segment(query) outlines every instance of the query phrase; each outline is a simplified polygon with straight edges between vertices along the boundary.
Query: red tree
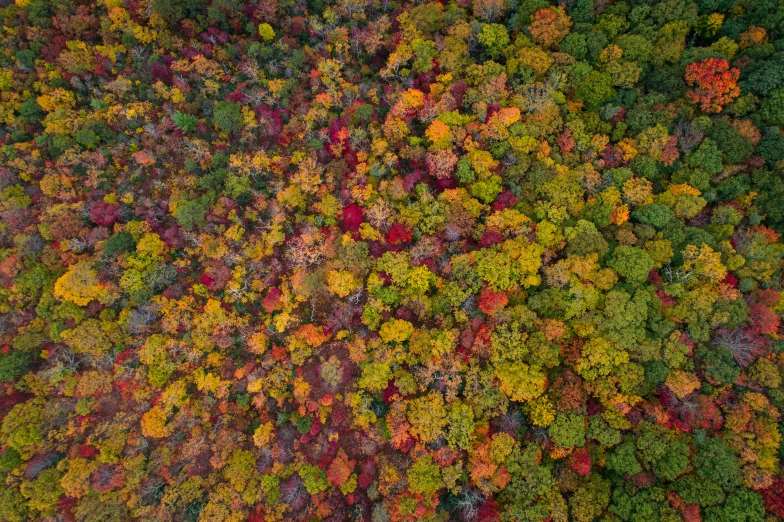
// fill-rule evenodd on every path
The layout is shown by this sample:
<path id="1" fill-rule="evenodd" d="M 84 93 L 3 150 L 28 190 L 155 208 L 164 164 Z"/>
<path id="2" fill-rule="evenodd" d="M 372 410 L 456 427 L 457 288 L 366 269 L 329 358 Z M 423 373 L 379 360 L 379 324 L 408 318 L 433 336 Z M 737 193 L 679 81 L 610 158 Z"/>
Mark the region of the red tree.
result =
<path id="1" fill-rule="evenodd" d="M 716 113 L 721 112 L 723 106 L 737 98 L 740 93 L 740 88 L 736 85 L 740 74 L 740 69 L 730 67 L 727 59 L 707 58 L 699 62 L 694 62 L 687 67 L 685 78 L 689 85 L 696 88 L 686 93 L 686 97 L 692 102 L 698 104 L 704 112 Z"/>

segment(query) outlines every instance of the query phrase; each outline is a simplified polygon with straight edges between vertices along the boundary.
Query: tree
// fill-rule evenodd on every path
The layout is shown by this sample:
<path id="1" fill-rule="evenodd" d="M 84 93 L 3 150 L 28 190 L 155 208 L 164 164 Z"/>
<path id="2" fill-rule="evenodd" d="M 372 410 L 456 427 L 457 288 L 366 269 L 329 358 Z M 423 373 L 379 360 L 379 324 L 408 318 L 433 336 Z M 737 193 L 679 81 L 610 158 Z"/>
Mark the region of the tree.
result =
<path id="1" fill-rule="evenodd" d="M 237 132 L 241 128 L 243 121 L 241 106 L 235 102 L 229 101 L 221 101 L 214 104 L 213 111 L 213 122 L 220 130 L 228 133 Z"/>
<path id="2" fill-rule="evenodd" d="M 232 454 L 223 470 L 224 477 L 228 480 L 232 487 L 239 492 L 245 491 L 252 476 L 255 465 L 255 459 L 253 455 L 250 451 L 242 450 L 235 450 Z"/>
<path id="3" fill-rule="evenodd" d="M 57 507 L 56 503 L 64 491 L 60 485 L 61 473 L 56 469 L 51 468 L 41 472 L 35 480 L 31 481 L 24 481 L 20 488 L 22 495 L 28 499 L 27 505 L 44 517 L 55 513 Z"/>
<path id="4" fill-rule="evenodd" d="M 95 319 L 91 318 L 82 322 L 72 329 L 65 330 L 60 333 L 61 337 L 74 353 L 81 354 L 87 354 L 97 357 L 101 357 L 107 354 L 113 345 L 111 333 L 112 334 L 111 326 Z"/>
<path id="5" fill-rule="evenodd" d="M 440 120 L 434 120 L 426 130 L 425 135 L 430 143 L 431 149 L 436 150 L 446 149 L 452 146 L 452 136 L 450 127 Z"/>
<path id="6" fill-rule="evenodd" d="M 581 447 L 585 444 L 585 420 L 582 416 L 571 413 L 563 413 L 559 412 L 555 414 L 555 419 L 548 429 L 548 433 L 557 446 L 564 448 Z"/>
<path id="7" fill-rule="evenodd" d="M 759 493 L 745 488 L 740 488 L 728 495 L 724 505 L 720 506 L 711 506 L 705 509 L 705 520 L 709 522 L 717 522 L 725 520 L 738 520 L 746 522 L 762 522 L 765 518 L 765 513 L 763 501 Z"/>
<path id="8" fill-rule="evenodd" d="M 427 154 L 425 161 L 429 173 L 439 179 L 449 179 L 458 163 L 458 157 L 450 150 L 440 150 L 438 151 Z"/>
<path id="9" fill-rule="evenodd" d="M 404 342 L 410 338 L 414 331 L 413 325 L 408 321 L 396 319 L 392 319 L 382 325 L 379 331 L 379 335 L 384 342 Z"/>
<path id="10" fill-rule="evenodd" d="M 712 481 L 692 475 L 687 475 L 678 479 L 673 485 L 674 490 L 684 502 L 705 507 L 722 503 L 725 497 L 721 487 Z"/>
<path id="11" fill-rule="evenodd" d="M 577 520 L 581 522 L 588 522 L 597 518 L 602 514 L 609 504 L 610 500 L 610 482 L 601 478 L 597 475 L 592 475 L 588 481 L 579 487 L 569 501 L 571 515 Z"/>
<path id="12" fill-rule="evenodd" d="M 501 56 L 504 49 L 509 45 L 510 41 L 507 30 L 502 24 L 483 24 L 477 38 L 480 43 L 485 47 L 488 54 L 491 58 L 496 59 Z"/>
<path id="13" fill-rule="evenodd" d="M 100 226 L 110 226 L 119 220 L 119 205 L 107 203 L 103 201 L 98 201 L 91 206 L 90 213 L 90 220 Z"/>
<path id="14" fill-rule="evenodd" d="M 569 32 L 572 25 L 572 21 L 561 6 L 539 9 L 531 18 L 530 32 L 533 40 L 538 44 L 546 48 L 555 48 L 564 38 Z"/>
<path id="15" fill-rule="evenodd" d="M 172 116 L 172 120 L 175 124 L 184 134 L 194 133 L 198 119 L 195 115 L 186 114 L 176 110 L 175 111 Z"/>
<path id="16" fill-rule="evenodd" d="M 784 86 L 783 86 L 773 92 L 764 100 L 761 112 L 763 118 L 768 122 L 775 125 L 784 125 Z"/>
<path id="17" fill-rule="evenodd" d="M 692 91 L 685 93 L 688 99 L 699 106 L 704 112 L 717 113 L 722 111 L 724 105 L 729 103 L 739 96 L 740 88 L 736 85 L 740 75 L 740 70 L 736 68 L 730 68 L 729 62 L 725 59 L 713 58 L 707 58 L 701 61 L 690 64 L 686 69 L 685 78 L 689 86 L 694 87 Z"/>
<path id="18" fill-rule="evenodd" d="M 584 100 L 587 109 L 592 110 L 597 110 L 609 99 L 615 95 L 615 91 L 612 86 L 612 79 L 609 74 L 597 71 L 591 71 L 583 77 L 582 81 L 577 91 L 578 95 Z"/>
<path id="19" fill-rule="evenodd" d="M 596 253 L 600 256 L 604 256 L 609 247 L 608 243 L 597 229 L 595 224 L 581 218 L 574 227 L 569 227 L 565 229 L 565 234 L 567 241 L 566 252 L 570 254 L 574 254 L 582 256 L 592 253 Z"/>
<path id="20" fill-rule="evenodd" d="M 688 158 L 687 163 L 694 167 L 704 170 L 710 174 L 716 174 L 722 171 L 723 165 L 721 160 L 722 156 L 715 141 L 707 137 L 700 145 Z"/>
<path id="21" fill-rule="evenodd" d="M 544 391 L 546 383 L 546 377 L 540 369 L 534 366 L 530 366 L 521 362 L 503 362 L 496 365 L 495 370 L 495 374 L 499 381 L 501 391 L 508 396 L 511 401 L 524 402 L 530 401 L 540 396 Z"/>
<path id="22" fill-rule="evenodd" d="M 687 245 L 683 252 L 684 262 L 683 269 L 690 272 L 693 271 L 699 276 L 708 280 L 716 282 L 723 280 L 727 274 L 727 270 L 721 261 L 721 254 L 712 250 L 708 245 L 703 244 L 699 249 L 694 245 Z"/>
<path id="23" fill-rule="evenodd" d="M 699 445 L 692 461 L 699 477 L 709 480 L 719 485 L 726 491 L 731 491 L 740 483 L 740 471 L 737 459 L 734 453 L 724 440 L 716 437 L 710 437 Z"/>
<path id="24" fill-rule="evenodd" d="M 176 0 L 169 2 L 162 0 L 154 0 L 151 4 L 152 10 L 163 19 L 171 23 L 175 23 L 186 18 L 190 15 L 195 13 L 200 6 L 200 2 L 190 2 L 187 0 Z"/>
<path id="25" fill-rule="evenodd" d="M 169 436 L 172 432 L 173 428 L 166 425 L 166 414 L 160 407 L 154 406 L 143 415 L 141 420 L 142 432 L 145 436 L 155 438 L 161 438 Z"/>
<path id="26" fill-rule="evenodd" d="M 684 398 L 700 387 L 700 380 L 693 374 L 679 370 L 674 370 L 668 374 L 665 383 L 670 390 L 679 398 Z"/>
<path id="27" fill-rule="evenodd" d="M 274 428 L 273 424 L 271 422 L 267 422 L 258 426 L 253 434 L 253 440 L 254 444 L 258 447 L 267 447 L 272 439 L 273 438 Z"/>
<path id="28" fill-rule="evenodd" d="M 637 459 L 635 451 L 636 447 L 633 440 L 628 440 L 614 448 L 607 458 L 607 468 L 620 474 L 629 476 L 642 472 L 642 467 Z"/>
<path id="29" fill-rule="evenodd" d="M 388 382 L 392 375 L 391 368 L 389 363 L 378 362 L 376 363 L 367 363 L 362 369 L 362 374 L 357 384 L 362 388 L 374 393 L 380 392 L 387 388 Z"/>
<path id="30" fill-rule="evenodd" d="M 89 479 L 93 472 L 95 472 L 99 464 L 95 461 L 93 461 L 83 458 L 68 459 L 68 469 L 61 479 L 60 483 L 64 490 L 66 495 L 75 498 L 80 498 L 89 493 L 90 487 Z"/>
<path id="31" fill-rule="evenodd" d="M 8 487 L 0 491 L 0 516 L 11 522 L 22 522 L 27 519 L 28 512 L 28 508 L 26 500 L 17 489 Z"/>
<path id="32" fill-rule="evenodd" d="M 493 22 L 497 20 L 505 13 L 508 8 L 506 0 L 473 0 L 473 9 L 474 15 L 482 21 Z"/>
<path id="33" fill-rule="evenodd" d="M 603 338 L 595 337 L 586 342 L 582 349 L 582 353 L 575 366 L 579 374 L 584 378 L 588 380 L 592 380 L 609 375 L 614 368 L 626 363 L 629 359 L 629 355 L 622 347 Z"/>
<path id="34" fill-rule="evenodd" d="M 654 267 L 654 263 L 650 256 L 643 250 L 636 247 L 620 246 L 615 249 L 610 266 L 620 275 L 625 278 L 628 282 L 635 283 L 643 283 L 647 278 L 649 273 Z"/>
<path id="35" fill-rule="evenodd" d="M 104 245 L 104 251 L 106 254 L 111 256 L 133 251 L 135 249 L 136 243 L 133 237 L 130 233 L 124 231 L 113 235 L 108 239 Z"/>
<path id="36" fill-rule="evenodd" d="M 350 478 L 355 462 L 355 461 L 349 459 L 345 452 L 341 448 L 337 455 L 328 468 L 327 475 L 328 480 L 335 486 L 340 486 L 346 483 Z"/>
<path id="37" fill-rule="evenodd" d="M 460 402 L 454 402 L 451 407 L 448 418 L 448 430 L 446 434 L 446 439 L 450 446 L 457 449 L 467 450 L 473 445 L 475 425 L 473 411 L 470 405 Z"/>
<path id="38" fill-rule="evenodd" d="M 0 382 L 12 382 L 19 377 L 25 374 L 28 370 L 33 360 L 32 354 L 17 350 L 13 350 L 6 354 L 0 354 Z"/>
<path id="39" fill-rule="evenodd" d="M 478 275 L 487 282 L 494 291 L 507 291 L 518 285 L 529 287 L 538 285 L 541 280 L 537 273 L 542 264 L 541 257 L 545 248 L 536 243 L 530 243 L 522 237 L 517 239 L 506 241 L 501 244 L 500 248 L 484 249 L 478 259 L 476 270 Z"/>
<path id="40" fill-rule="evenodd" d="M 427 395 L 409 401 L 406 413 L 406 417 L 411 424 L 410 433 L 425 443 L 430 443 L 434 442 L 443 435 L 443 430 L 448 421 L 442 395 L 432 392 Z"/>
<path id="41" fill-rule="evenodd" d="M 97 272 L 92 267 L 91 263 L 85 261 L 81 261 L 69 267 L 68 271 L 55 282 L 54 289 L 54 295 L 59 298 L 68 300 L 80 306 L 87 306 L 92 300 L 96 300 L 104 304 L 109 304 L 113 299 L 113 294 L 110 288 L 106 285 L 102 285 L 98 278 Z"/>
<path id="42" fill-rule="evenodd" d="M 488 315 L 493 315 L 505 307 L 508 302 L 508 296 L 504 293 L 495 293 L 488 290 L 479 295 L 478 305 L 480 310 Z"/>
<path id="43" fill-rule="evenodd" d="M 342 270 L 332 270 L 327 275 L 327 285 L 331 292 L 341 297 L 345 297 L 354 291 L 361 287 L 361 282 L 357 281 L 355 277 L 351 272 Z"/>
<path id="44" fill-rule="evenodd" d="M 428 455 L 424 457 L 416 460 L 407 471 L 407 476 L 410 490 L 415 493 L 431 497 L 437 493 L 441 488 L 441 473 L 439 468 L 433 461 L 432 456 Z"/>
<path id="45" fill-rule="evenodd" d="M 5 444 L 18 453 L 22 458 L 28 459 L 34 455 L 33 451 L 39 444 L 43 442 L 43 438 L 40 427 L 43 419 L 43 405 L 41 400 L 32 400 L 15 405 L 4 418 L 0 427 L 0 433 Z"/>
<path id="46" fill-rule="evenodd" d="M 175 212 L 175 216 L 180 226 L 187 230 L 192 230 L 203 225 L 206 214 L 208 209 L 205 201 L 201 200 L 188 200 L 177 205 Z"/>
<path id="47" fill-rule="evenodd" d="M 263 41 L 268 42 L 275 38 L 275 32 L 273 28 L 267 23 L 263 23 L 258 25 L 258 32 Z"/>
<path id="48" fill-rule="evenodd" d="M 304 482 L 304 486 L 308 493 L 315 495 L 329 488 L 329 484 L 326 473 L 317 467 L 310 464 L 304 463 L 297 472 Z"/>

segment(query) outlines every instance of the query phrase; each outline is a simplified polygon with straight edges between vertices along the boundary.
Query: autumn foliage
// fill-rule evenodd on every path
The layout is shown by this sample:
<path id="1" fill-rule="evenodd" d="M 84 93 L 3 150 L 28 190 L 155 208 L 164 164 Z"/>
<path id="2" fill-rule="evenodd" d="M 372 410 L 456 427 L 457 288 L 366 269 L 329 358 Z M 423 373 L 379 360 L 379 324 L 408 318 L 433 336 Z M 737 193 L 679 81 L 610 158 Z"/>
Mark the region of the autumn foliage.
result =
<path id="1" fill-rule="evenodd" d="M 159 522 L 619 522 L 771 522 L 784 518 L 784 337 L 784 5 L 781 0 L 384 0 L 0 0 L 0 470 L 0 521 Z"/>
<path id="2" fill-rule="evenodd" d="M 712 58 L 707 58 L 701 61 L 687 65 L 685 78 L 689 86 L 695 87 L 686 93 L 688 99 L 699 106 L 704 112 L 715 113 L 721 112 L 724 106 L 739 96 L 740 90 L 737 84 L 740 74 L 740 70 L 736 68 L 731 68 L 729 63 L 726 59 Z"/>

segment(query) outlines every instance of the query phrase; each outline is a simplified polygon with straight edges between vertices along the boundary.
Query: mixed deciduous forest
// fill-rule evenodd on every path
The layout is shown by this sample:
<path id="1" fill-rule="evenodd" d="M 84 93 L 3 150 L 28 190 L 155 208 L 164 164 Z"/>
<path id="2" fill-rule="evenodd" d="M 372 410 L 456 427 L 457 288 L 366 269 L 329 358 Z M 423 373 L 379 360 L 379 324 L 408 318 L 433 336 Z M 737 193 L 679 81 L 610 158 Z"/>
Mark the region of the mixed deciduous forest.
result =
<path id="1" fill-rule="evenodd" d="M 784 519 L 783 423 L 784 379 L 784 0 L 102 0 L 0 0 L 0 521 L 271 522 L 275 521 L 460 522 L 772 522 Z"/>

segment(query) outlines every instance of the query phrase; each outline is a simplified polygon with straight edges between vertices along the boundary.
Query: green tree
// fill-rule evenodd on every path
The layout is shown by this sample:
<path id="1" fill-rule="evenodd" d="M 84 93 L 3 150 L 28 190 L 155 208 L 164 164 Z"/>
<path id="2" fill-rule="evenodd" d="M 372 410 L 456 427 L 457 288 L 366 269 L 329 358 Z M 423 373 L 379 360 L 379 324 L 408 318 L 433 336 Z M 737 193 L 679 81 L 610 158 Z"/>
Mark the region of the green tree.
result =
<path id="1" fill-rule="evenodd" d="M 407 477 L 410 490 L 415 493 L 424 495 L 427 497 L 431 497 L 437 493 L 442 486 L 441 476 L 441 472 L 438 466 L 433 461 L 433 457 L 429 454 L 416 460 L 407 471 Z"/>
<path id="2" fill-rule="evenodd" d="M 672 486 L 674 491 L 679 495 L 682 500 L 688 504 L 697 505 L 704 507 L 720 504 L 724 502 L 725 495 L 721 487 L 713 481 L 703 477 L 698 477 L 694 475 L 688 475 L 678 479 Z"/>
<path id="3" fill-rule="evenodd" d="M 108 255 L 112 256 L 113 255 L 129 252 L 135 250 L 136 243 L 130 233 L 126 231 L 123 231 L 111 236 L 104 245 L 104 252 Z"/>
<path id="4" fill-rule="evenodd" d="M 213 109 L 213 122 L 219 129 L 225 132 L 235 132 L 239 130 L 244 122 L 240 105 L 234 102 L 228 101 L 215 102 Z"/>
<path id="5" fill-rule="evenodd" d="M 300 468 L 298 472 L 304 483 L 307 492 L 314 495 L 328 489 L 329 485 L 326 472 L 311 464 L 305 463 Z"/>
<path id="6" fill-rule="evenodd" d="M 761 112 L 762 117 L 769 123 L 775 125 L 784 125 L 784 85 L 776 90 L 768 97 L 763 102 Z"/>
<path id="7" fill-rule="evenodd" d="M 172 115 L 172 119 L 177 127 L 184 133 L 186 134 L 194 132 L 198 119 L 195 115 L 186 114 L 176 110 Z"/>
<path id="8" fill-rule="evenodd" d="M 737 458 L 731 448 L 719 437 L 710 437 L 698 446 L 693 462 L 698 476 L 705 479 L 710 480 L 719 485 L 726 491 L 730 491 L 740 483 L 740 471 Z"/>
<path id="9" fill-rule="evenodd" d="M 250 451 L 242 450 L 235 450 L 232 454 L 228 461 L 226 466 L 223 471 L 225 477 L 238 492 L 243 492 L 246 488 L 253 475 L 255 464 L 255 459 L 253 455 Z"/>
<path id="10" fill-rule="evenodd" d="M 0 429 L 0 434 L 4 443 L 27 459 L 31 457 L 35 448 L 44 441 L 41 431 L 41 424 L 43 420 L 43 399 L 35 399 L 15 405 L 3 419 Z"/>
<path id="11" fill-rule="evenodd" d="M 502 52 L 510 43 L 509 35 L 506 27 L 500 24 L 482 24 L 479 34 L 477 36 L 478 41 L 485 47 L 486 51 L 491 58 L 496 59 L 501 56 Z"/>
<path id="12" fill-rule="evenodd" d="M 639 284 L 644 282 L 655 265 L 648 253 L 638 247 L 620 246 L 615 249 L 610 265 L 615 271 L 629 282 Z"/>
<path id="13" fill-rule="evenodd" d="M 0 382 L 11 382 L 27 372 L 34 358 L 34 354 L 19 350 L 14 350 L 9 353 L 4 355 L 0 355 Z"/>
<path id="14" fill-rule="evenodd" d="M 464 450 L 470 449 L 474 440 L 474 431 L 475 427 L 473 410 L 470 405 L 460 402 L 456 402 L 452 404 L 448 417 L 448 427 L 446 435 L 446 439 L 451 447 Z"/>
<path id="15" fill-rule="evenodd" d="M 594 223 L 581 218 L 574 227 L 566 227 L 565 234 L 567 240 L 566 253 L 585 256 L 591 253 L 596 253 L 602 258 L 609 248 L 608 243 L 597 229 Z"/>
<path id="16" fill-rule="evenodd" d="M 592 71 L 584 76 L 577 91 L 578 95 L 582 98 L 588 110 L 597 110 L 612 97 L 616 94 L 612 86 L 612 79 L 609 74 L 597 71 Z"/>
<path id="17" fill-rule="evenodd" d="M 583 347 L 581 356 L 577 361 L 575 367 L 580 375 L 587 380 L 594 380 L 600 377 L 605 377 L 611 373 L 613 369 L 629 361 L 629 353 L 625 351 L 620 343 L 614 343 L 602 337 L 595 337 L 590 339 Z"/>
<path id="18" fill-rule="evenodd" d="M 41 472 L 35 480 L 23 482 L 20 489 L 22 495 L 28 499 L 28 506 L 39 513 L 42 517 L 54 514 L 57 509 L 57 501 L 64 492 L 60 484 L 61 473 L 56 469 L 50 468 Z"/>
<path id="19" fill-rule="evenodd" d="M 208 207 L 206 203 L 203 199 L 185 201 L 176 206 L 175 217 L 180 225 L 187 230 L 192 230 L 201 227 L 205 222 L 205 217 L 207 213 Z"/>
<path id="20" fill-rule="evenodd" d="M 589 522 L 599 517 L 609 505 L 610 499 L 611 483 L 597 475 L 591 475 L 588 480 L 579 487 L 577 489 L 569 500 L 570 512 L 573 518 L 581 522 Z"/>
<path id="21" fill-rule="evenodd" d="M 622 475 L 633 475 L 642 471 L 643 469 L 636 456 L 636 446 L 633 440 L 627 440 L 616 447 L 607 457 L 607 468 Z"/>
<path id="22" fill-rule="evenodd" d="M 685 441 L 666 429 L 644 422 L 639 430 L 636 444 L 638 457 L 643 462 L 659 477 L 666 480 L 673 480 L 686 471 L 689 465 L 689 457 L 692 450 Z"/>
<path id="23" fill-rule="evenodd" d="M 739 488 L 728 495 L 727 499 L 724 505 L 718 506 L 712 506 L 705 509 L 705 516 L 704 520 L 707 522 L 723 522 L 727 521 L 740 522 L 762 522 L 766 520 L 763 500 L 760 494 L 745 488 Z"/>
<path id="24" fill-rule="evenodd" d="M 563 448 L 582 447 L 585 443 L 585 418 L 579 415 L 571 413 L 557 412 L 553 422 L 548 428 L 548 433 L 555 443 L 559 446 Z"/>
<path id="25" fill-rule="evenodd" d="M 710 174 L 715 174 L 721 171 L 723 167 L 721 159 L 721 153 L 715 141 L 707 137 L 694 152 L 688 157 L 687 162 L 691 166 L 702 169 Z"/>
<path id="26" fill-rule="evenodd" d="M 11 487 L 5 487 L 0 490 L 0 518 L 9 522 L 22 522 L 28 519 L 28 508 L 26 499 L 19 493 L 18 489 Z"/>

